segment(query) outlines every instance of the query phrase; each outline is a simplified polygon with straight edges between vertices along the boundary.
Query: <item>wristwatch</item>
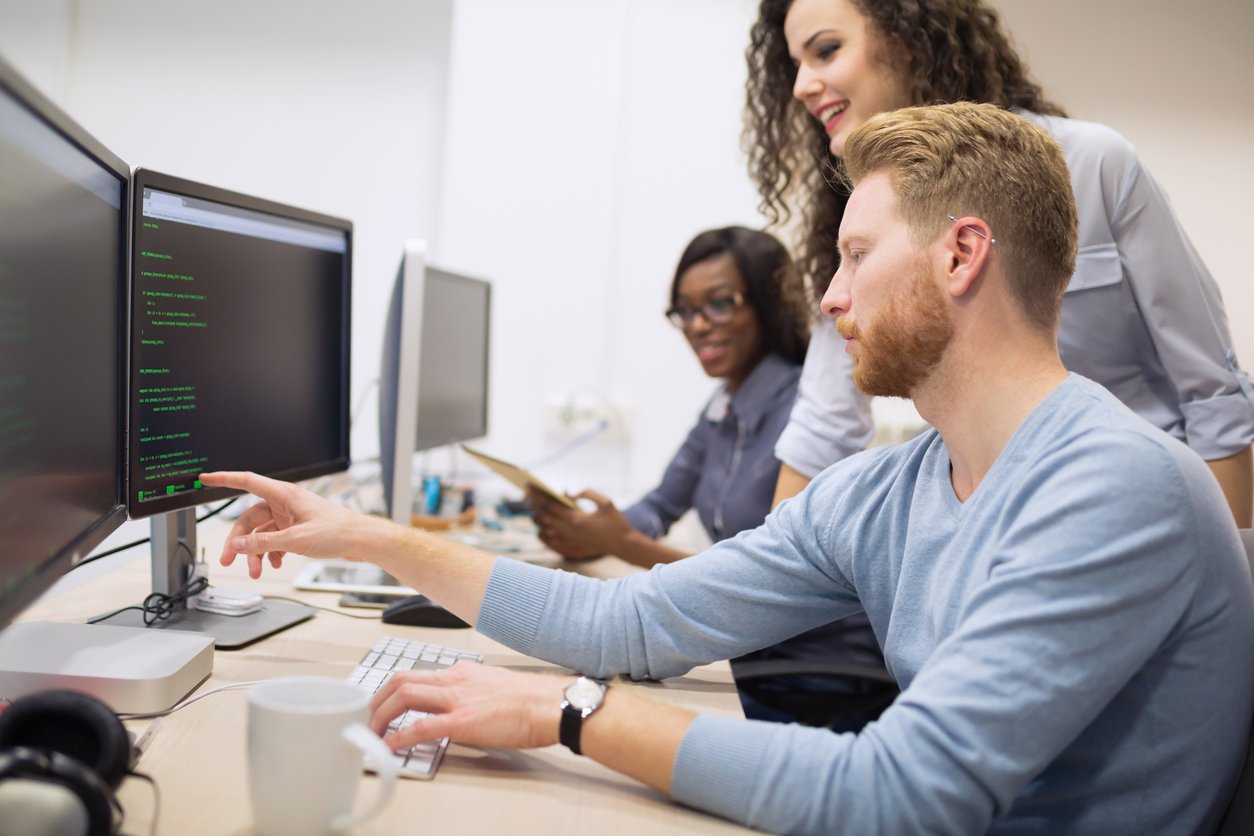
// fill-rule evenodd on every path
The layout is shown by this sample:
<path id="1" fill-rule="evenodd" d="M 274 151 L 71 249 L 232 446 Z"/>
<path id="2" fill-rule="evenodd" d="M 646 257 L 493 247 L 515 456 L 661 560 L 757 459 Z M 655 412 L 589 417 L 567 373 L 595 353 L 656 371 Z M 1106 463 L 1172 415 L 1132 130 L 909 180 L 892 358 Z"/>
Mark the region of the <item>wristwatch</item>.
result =
<path id="1" fill-rule="evenodd" d="M 565 689 L 561 708 L 562 714 L 559 729 L 559 741 L 576 754 L 581 754 L 580 741 L 583 722 L 601 706 L 608 688 L 607 684 L 585 676 L 581 676 Z"/>

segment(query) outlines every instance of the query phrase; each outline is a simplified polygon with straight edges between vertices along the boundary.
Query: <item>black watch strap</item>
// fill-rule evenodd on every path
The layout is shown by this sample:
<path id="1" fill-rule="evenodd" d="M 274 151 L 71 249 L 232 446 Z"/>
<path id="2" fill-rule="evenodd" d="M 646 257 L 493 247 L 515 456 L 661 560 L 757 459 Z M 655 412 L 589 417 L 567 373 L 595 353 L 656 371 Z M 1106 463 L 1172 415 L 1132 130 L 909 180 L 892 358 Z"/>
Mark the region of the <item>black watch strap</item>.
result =
<path id="1" fill-rule="evenodd" d="M 564 692 L 564 697 L 560 707 L 562 713 L 559 724 L 559 741 L 577 755 L 582 754 L 581 745 L 581 734 L 584 721 L 600 707 L 604 699 L 607 687 L 605 683 L 580 675 Z"/>
<path id="2" fill-rule="evenodd" d="M 583 711 L 568 703 L 564 703 L 559 728 L 559 742 L 578 755 L 582 754 L 580 746 L 581 733 L 584 716 Z"/>

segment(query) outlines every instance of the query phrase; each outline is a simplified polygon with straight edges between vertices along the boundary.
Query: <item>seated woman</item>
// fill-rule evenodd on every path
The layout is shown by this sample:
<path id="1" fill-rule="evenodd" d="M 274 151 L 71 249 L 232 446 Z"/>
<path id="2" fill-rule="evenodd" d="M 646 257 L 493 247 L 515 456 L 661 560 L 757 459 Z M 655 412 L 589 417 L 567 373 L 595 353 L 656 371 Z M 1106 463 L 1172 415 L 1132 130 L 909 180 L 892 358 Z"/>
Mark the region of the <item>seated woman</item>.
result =
<path id="1" fill-rule="evenodd" d="M 808 311 L 803 287 L 786 248 L 768 233 L 735 226 L 701 232 L 682 253 L 671 288 L 668 319 L 682 330 L 707 375 L 722 381 L 655 489 L 623 512 L 596 491 L 586 490 L 572 497 L 594 503 L 595 511 L 572 510 L 534 491 L 529 494 L 541 541 L 570 560 L 613 555 L 644 568 L 689 556 L 658 541 L 678 518 L 694 507 L 712 542 L 760 525 L 770 510 L 779 467 L 773 448 L 793 406 L 808 339 Z"/>
<path id="2" fill-rule="evenodd" d="M 572 510 L 534 490 L 529 495 L 542 542 L 572 561 L 612 554 L 642 567 L 683 559 L 688 553 L 657 542 L 680 516 L 694 507 L 710 539 L 719 541 L 760 525 L 770 511 L 779 465 L 772 448 L 787 421 L 796 393 L 808 335 L 809 312 L 801 283 L 786 249 L 771 235 L 737 226 L 703 232 L 688 245 L 677 266 L 667 317 L 683 331 L 707 374 L 722 380 L 682 447 L 667 467 L 661 485 L 623 512 L 596 491 L 586 490 L 572 497 L 593 502 L 593 511 Z M 859 728 L 894 700 L 898 688 L 892 683 L 846 673 L 828 677 L 771 674 L 777 664 L 798 665 L 803 672 L 825 668 L 878 670 L 884 661 L 863 614 L 859 613 L 731 662 L 745 712 L 751 719 L 800 722 L 845 731 Z M 750 675 L 754 667 L 772 666 L 765 676 Z"/>

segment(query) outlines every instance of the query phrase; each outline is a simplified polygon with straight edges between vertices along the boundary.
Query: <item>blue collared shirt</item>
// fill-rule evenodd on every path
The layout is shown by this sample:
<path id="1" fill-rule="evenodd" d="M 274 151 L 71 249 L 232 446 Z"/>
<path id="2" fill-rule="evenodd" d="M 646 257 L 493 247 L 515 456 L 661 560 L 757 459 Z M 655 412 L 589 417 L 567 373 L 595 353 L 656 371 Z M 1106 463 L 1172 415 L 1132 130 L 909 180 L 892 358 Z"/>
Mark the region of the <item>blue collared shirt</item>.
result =
<path id="1" fill-rule="evenodd" d="M 721 385 L 704 409 L 700 419 L 666 469 L 661 484 L 624 512 L 633 527 L 655 540 L 665 534 L 673 523 L 690 508 L 695 508 L 709 537 L 715 542 L 760 525 L 770 511 L 780 465 L 773 451 L 795 401 L 801 368 L 772 353 L 761 360 L 735 393 L 728 393 L 725 384 Z"/>

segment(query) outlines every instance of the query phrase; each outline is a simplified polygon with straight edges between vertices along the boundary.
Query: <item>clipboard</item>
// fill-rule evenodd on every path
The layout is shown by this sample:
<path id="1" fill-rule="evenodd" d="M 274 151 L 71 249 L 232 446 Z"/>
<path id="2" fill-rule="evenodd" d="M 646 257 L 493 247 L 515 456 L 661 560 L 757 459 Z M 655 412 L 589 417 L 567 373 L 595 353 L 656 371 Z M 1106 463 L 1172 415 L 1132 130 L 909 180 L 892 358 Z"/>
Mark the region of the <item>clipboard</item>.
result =
<path id="1" fill-rule="evenodd" d="M 514 485 L 525 491 L 529 488 L 535 488 L 561 504 L 573 510 L 578 510 L 574 502 L 564 495 L 554 490 L 525 469 L 511 463 L 495 458 L 461 443 L 463 450 Z"/>

